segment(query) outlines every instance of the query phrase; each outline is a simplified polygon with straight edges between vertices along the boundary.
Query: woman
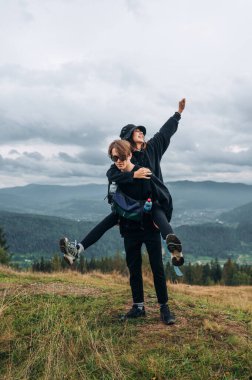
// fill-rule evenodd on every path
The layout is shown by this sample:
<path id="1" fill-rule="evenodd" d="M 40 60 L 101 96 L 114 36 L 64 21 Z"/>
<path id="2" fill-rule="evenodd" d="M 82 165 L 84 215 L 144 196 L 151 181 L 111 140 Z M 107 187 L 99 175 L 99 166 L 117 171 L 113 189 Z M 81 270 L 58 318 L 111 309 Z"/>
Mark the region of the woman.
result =
<path id="1" fill-rule="evenodd" d="M 155 180 L 156 186 L 156 190 L 158 194 L 157 198 L 159 202 L 155 206 L 152 211 L 153 221 L 159 226 L 162 237 L 166 242 L 171 253 L 177 251 L 176 255 L 182 252 L 182 246 L 180 241 L 173 233 L 173 231 L 169 223 L 171 219 L 173 207 L 172 206 L 172 199 L 168 190 L 164 184 L 160 165 L 161 158 L 169 146 L 171 136 L 176 132 L 181 115 L 185 107 L 185 99 L 182 99 L 179 103 L 178 111 L 162 126 L 159 132 L 155 134 L 153 138 L 146 143 L 144 137 L 146 133 L 146 128 L 142 126 L 137 126 L 130 124 L 122 128 L 120 137 L 130 142 L 133 150 L 133 155 L 132 162 L 136 163 L 143 167 L 136 173 L 121 173 L 113 164 L 107 173 L 107 176 L 110 182 L 116 182 L 117 184 L 130 183 L 132 182 L 134 178 L 148 178 L 152 171 L 159 180 Z M 179 265 L 183 264 L 184 260 L 181 258 Z M 174 261 L 174 265 L 179 264 Z"/>
<path id="2" fill-rule="evenodd" d="M 133 150 L 132 161 L 144 167 L 141 167 L 133 172 L 122 172 L 113 164 L 107 173 L 109 182 L 115 182 L 118 184 L 133 183 L 134 179 L 150 180 L 150 174 L 156 184 L 155 189 L 157 193 L 156 197 L 159 202 L 155 204 L 152 211 L 153 221 L 160 229 L 163 239 L 166 240 L 167 246 L 172 255 L 172 260 L 174 265 L 183 265 L 182 245 L 179 239 L 175 236 L 169 223 L 172 215 L 172 199 L 168 190 L 163 183 L 162 172 L 161 173 L 160 162 L 162 157 L 169 145 L 171 136 L 176 132 L 181 115 L 185 107 L 185 99 L 182 99 L 179 103 L 178 111 L 163 125 L 157 134 L 145 144 L 144 137 L 146 133 L 146 128 L 142 126 L 137 127 L 131 124 L 122 128 L 120 137 L 130 142 Z M 60 239 L 60 248 L 64 255 L 65 260 L 71 265 L 80 253 L 96 242 L 107 231 L 118 223 L 118 216 L 112 212 L 101 222 L 79 243 L 75 242 L 70 242 L 67 237 Z"/>

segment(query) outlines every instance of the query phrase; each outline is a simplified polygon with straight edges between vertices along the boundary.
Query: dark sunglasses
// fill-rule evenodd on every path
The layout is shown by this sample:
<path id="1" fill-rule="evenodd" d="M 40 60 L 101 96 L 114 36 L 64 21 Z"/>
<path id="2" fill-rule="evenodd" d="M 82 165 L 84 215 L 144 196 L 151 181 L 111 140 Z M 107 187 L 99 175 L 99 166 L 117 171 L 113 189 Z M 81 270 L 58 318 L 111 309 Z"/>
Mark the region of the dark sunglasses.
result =
<path id="1" fill-rule="evenodd" d="M 110 156 L 112 161 L 115 162 L 119 161 L 117 160 L 124 161 L 128 158 L 126 157 L 128 156 L 124 155 L 119 156 L 115 155 L 114 156 L 112 155 Z"/>

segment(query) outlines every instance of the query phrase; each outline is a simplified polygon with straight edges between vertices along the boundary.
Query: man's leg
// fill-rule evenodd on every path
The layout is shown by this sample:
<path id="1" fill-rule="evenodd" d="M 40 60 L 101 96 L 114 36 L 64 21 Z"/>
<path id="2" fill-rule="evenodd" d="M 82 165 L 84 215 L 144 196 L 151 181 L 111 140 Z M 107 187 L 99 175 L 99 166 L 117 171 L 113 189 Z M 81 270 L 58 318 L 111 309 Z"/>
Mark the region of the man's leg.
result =
<path id="1" fill-rule="evenodd" d="M 160 305 L 160 317 L 163 323 L 170 325 L 175 323 L 175 318 L 170 312 L 168 304 L 168 294 L 166 281 L 163 263 L 162 259 L 162 255 L 161 242 L 159 233 L 155 232 L 146 233 L 145 242 L 153 275 L 154 280 L 154 284 L 157 296 L 158 301 Z"/>
<path id="2" fill-rule="evenodd" d="M 163 263 L 162 258 L 162 253 L 160 233 L 156 232 L 146 232 L 144 241 L 146 246 L 153 275 L 155 289 L 156 291 L 158 302 L 161 304 L 168 302 L 168 295 L 165 275 Z"/>
<path id="3" fill-rule="evenodd" d="M 142 277 L 142 264 L 141 249 L 142 243 L 141 239 L 130 236 L 126 236 L 128 237 L 124 237 L 124 243 L 126 255 L 126 260 L 130 275 L 130 283 L 132 294 L 133 301 L 133 305 L 129 312 L 123 317 L 127 318 L 134 318 L 146 315 L 145 314 L 144 303 L 143 280 Z"/>

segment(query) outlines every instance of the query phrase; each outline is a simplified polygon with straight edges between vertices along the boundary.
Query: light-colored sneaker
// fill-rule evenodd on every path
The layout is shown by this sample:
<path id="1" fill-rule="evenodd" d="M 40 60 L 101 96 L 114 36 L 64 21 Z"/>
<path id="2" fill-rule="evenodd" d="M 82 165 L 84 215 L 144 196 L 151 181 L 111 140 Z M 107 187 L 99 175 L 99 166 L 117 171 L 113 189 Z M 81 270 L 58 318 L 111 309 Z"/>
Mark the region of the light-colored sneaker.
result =
<path id="1" fill-rule="evenodd" d="M 172 264 L 175 266 L 182 266 L 184 263 L 184 259 L 182 251 L 182 246 L 181 242 L 175 234 L 168 234 L 166 238 L 166 242 L 168 249 L 169 250 L 171 254 Z"/>
<path id="2" fill-rule="evenodd" d="M 69 265 L 73 265 L 74 261 L 78 259 L 80 253 L 80 249 L 78 246 L 77 241 L 72 242 L 68 241 L 70 240 L 66 237 L 60 239 L 59 244 L 61 252 L 64 254 L 64 259 Z"/>

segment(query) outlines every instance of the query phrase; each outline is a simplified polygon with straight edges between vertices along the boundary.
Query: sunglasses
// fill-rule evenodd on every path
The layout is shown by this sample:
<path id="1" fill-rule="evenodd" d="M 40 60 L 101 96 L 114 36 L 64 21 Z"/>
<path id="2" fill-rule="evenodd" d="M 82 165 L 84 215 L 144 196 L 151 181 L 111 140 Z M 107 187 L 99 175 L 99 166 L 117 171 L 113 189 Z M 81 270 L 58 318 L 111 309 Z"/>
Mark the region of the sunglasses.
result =
<path id="1" fill-rule="evenodd" d="M 128 158 L 127 157 L 126 155 L 116 156 L 118 155 L 111 155 L 111 159 L 113 162 L 117 162 L 118 160 L 123 161 L 124 161 Z"/>

